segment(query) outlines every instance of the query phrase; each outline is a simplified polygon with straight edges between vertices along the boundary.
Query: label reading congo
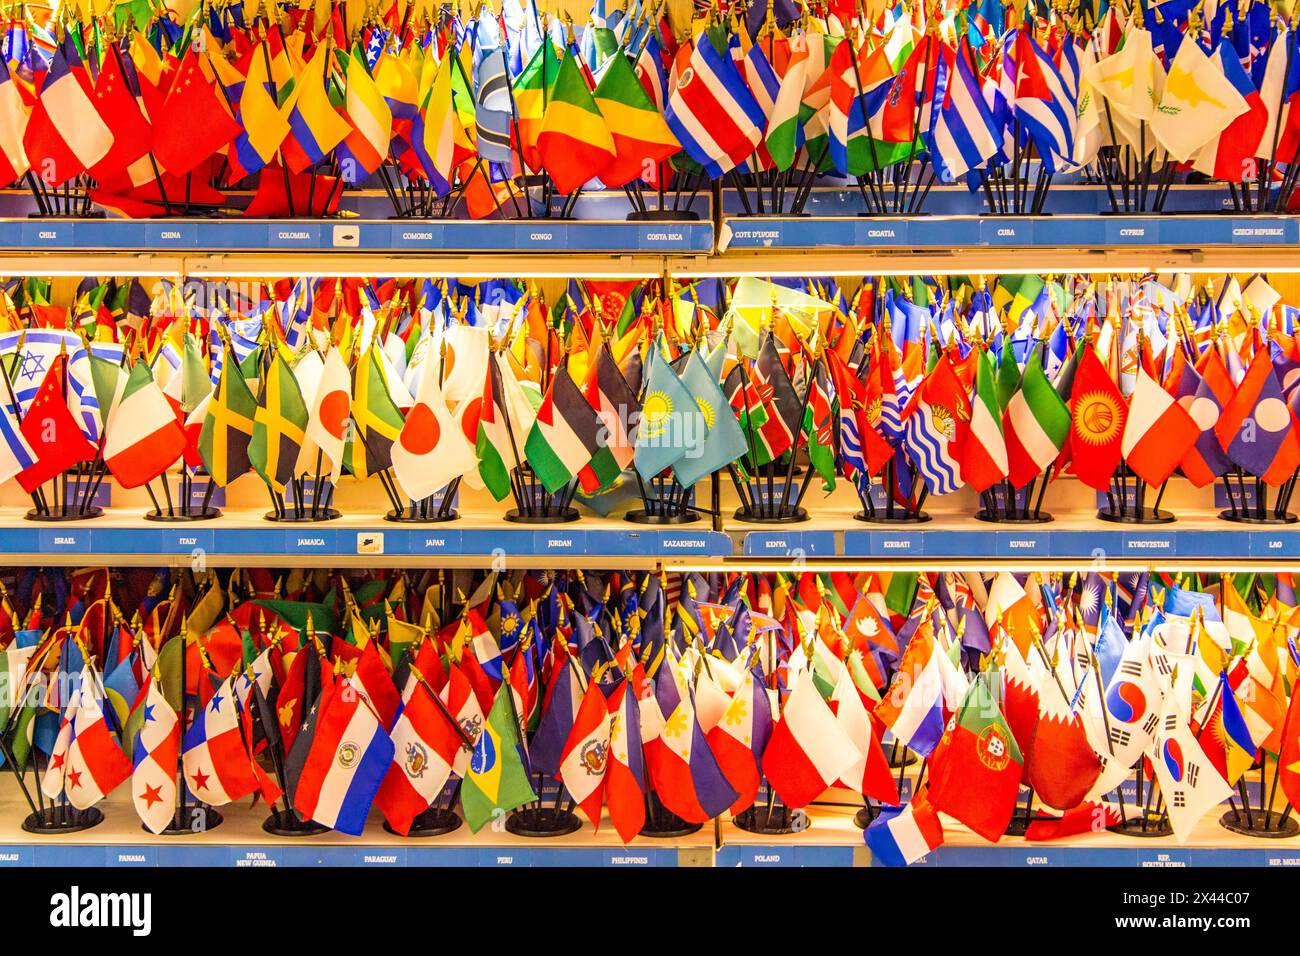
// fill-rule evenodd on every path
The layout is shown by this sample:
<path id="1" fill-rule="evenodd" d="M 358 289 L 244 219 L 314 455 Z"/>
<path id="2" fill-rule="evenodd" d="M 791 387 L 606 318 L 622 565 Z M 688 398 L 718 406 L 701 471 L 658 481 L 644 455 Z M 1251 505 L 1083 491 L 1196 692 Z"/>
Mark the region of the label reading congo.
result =
<path id="1" fill-rule="evenodd" d="M 990 724 L 981 730 L 977 738 L 976 750 L 979 759 L 985 766 L 994 771 L 1002 771 L 1009 765 L 1011 758 L 1007 739 L 1002 727 L 996 724 Z"/>

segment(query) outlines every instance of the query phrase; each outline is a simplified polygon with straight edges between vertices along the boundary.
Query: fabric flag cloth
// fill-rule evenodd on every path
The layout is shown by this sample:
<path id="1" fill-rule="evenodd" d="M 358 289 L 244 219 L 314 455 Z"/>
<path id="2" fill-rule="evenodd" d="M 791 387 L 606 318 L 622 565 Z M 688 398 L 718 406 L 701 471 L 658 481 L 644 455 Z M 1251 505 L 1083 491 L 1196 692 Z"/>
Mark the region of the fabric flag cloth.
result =
<path id="1" fill-rule="evenodd" d="M 209 701 L 197 711 L 183 738 L 182 766 L 186 785 L 195 798 L 213 806 L 223 805 L 246 797 L 258 789 L 258 782 L 251 768 L 251 761 L 243 740 L 232 681 L 228 677 L 215 692 Z"/>
<path id="2" fill-rule="evenodd" d="M 296 811 L 300 817 L 349 835 L 360 835 L 364 829 L 369 810 L 393 760 L 395 745 L 363 694 L 346 678 L 341 678 L 325 690 L 286 758 L 285 779 L 287 792 Z"/>
<path id="3" fill-rule="evenodd" d="M 1003 419 L 1010 482 L 1014 488 L 1022 488 L 1051 465 L 1059 455 L 1070 433 L 1070 410 L 1048 379 L 1042 366 L 1039 349 L 1034 348 L 1026 364 L 1019 387 L 1008 403 Z"/>
<path id="4" fill-rule="evenodd" d="M 612 139 L 615 156 L 599 173 L 600 180 L 609 188 L 618 188 L 645 176 L 661 163 L 680 151 L 680 146 L 661 113 L 642 86 L 629 59 L 620 53 L 610 57 L 592 96 Z"/>
<path id="5" fill-rule="evenodd" d="M 1149 754 L 1176 840 L 1185 843 L 1202 817 L 1214 807 L 1228 799 L 1233 790 L 1207 757 L 1196 737 L 1189 729 L 1187 716 L 1182 713 L 1177 700 L 1178 694 L 1170 692 L 1166 696 Z"/>
<path id="6" fill-rule="evenodd" d="M 596 413 L 573 380 L 565 364 L 556 369 L 524 445 L 524 454 L 546 491 L 552 495 L 563 488 L 589 463 L 600 446 L 598 439 L 601 425 Z"/>
<path id="7" fill-rule="evenodd" d="M 703 167 L 710 179 L 719 179 L 750 157 L 760 141 L 767 121 L 761 107 L 748 88 L 729 51 L 719 52 L 707 34 L 702 32 L 692 45 L 683 45 L 678 55 L 677 82 L 664 109 L 664 119 L 688 155 Z"/>
<path id="8" fill-rule="evenodd" d="M 643 738 L 646 742 L 646 758 L 652 786 L 662 805 L 671 812 L 690 823 L 704 823 L 721 814 L 737 801 L 738 793 L 728 782 L 707 742 L 704 731 L 697 718 L 690 690 L 677 672 L 677 662 L 665 659 L 656 676 L 653 702 L 659 712 L 659 725 L 653 739 L 646 728 L 649 700 L 642 710 Z"/>
<path id="9" fill-rule="evenodd" d="M 989 672 L 983 672 L 973 682 L 932 758 L 932 774 L 928 793 L 935 808 L 954 817 L 986 840 L 996 842 L 1003 836 L 1015 810 L 1022 772 L 1022 757 L 1017 744 L 989 688 Z"/>
<path id="10" fill-rule="evenodd" d="M 746 672 L 718 721 L 707 733 L 707 741 L 723 773 L 738 795 L 731 808 L 733 815 L 748 809 L 756 800 L 761 782 L 760 766 L 772 731 L 771 703 L 768 692 L 754 670 Z"/>
<path id="11" fill-rule="evenodd" d="M 27 469 L 31 468 L 36 462 L 35 453 L 24 436 L 8 402 L 0 410 L 0 483 L 5 482 Z"/>
<path id="12" fill-rule="evenodd" d="M 423 500 L 476 467 L 477 459 L 473 446 L 449 411 L 439 381 L 441 371 L 427 366 L 423 373 L 413 405 L 391 450 L 393 478 L 411 501 Z"/>
<path id="13" fill-rule="evenodd" d="M 402 693 L 402 707 L 391 734 L 394 746 L 394 756 L 375 798 L 375 804 L 395 831 L 406 836 L 414 818 L 427 809 L 442 791 L 450 776 L 455 759 L 463 744 L 461 729 L 452 722 L 433 699 L 429 689 L 413 666 Z"/>
<path id="14" fill-rule="evenodd" d="M 873 863 L 893 867 L 907 866 L 920 860 L 943 844 L 944 833 L 936 811 L 927 800 L 914 798 L 903 809 L 884 809 L 864 830 L 864 839 L 871 852 Z"/>
<path id="15" fill-rule="evenodd" d="M 944 732 L 942 704 L 942 678 L 937 657 L 941 652 L 935 643 L 928 624 L 923 624 L 908 643 L 890 685 L 874 713 L 901 743 L 923 756 L 929 756 L 938 744 Z"/>
<path id="16" fill-rule="evenodd" d="M 524 761 L 518 723 L 515 715 L 509 686 L 503 683 L 499 689 L 475 744 L 462 785 L 462 804 L 466 821 L 473 832 L 477 832 L 491 820 L 523 804 L 537 799 Z"/>
<path id="17" fill-rule="evenodd" d="M 262 385 L 262 399 L 255 410 L 253 427 L 248 450 L 250 464 L 274 492 L 282 494 L 294 476 L 299 453 L 304 440 L 308 414 L 297 380 L 282 354 L 277 349 Z"/>
<path id="18" fill-rule="evenodd" d="M 1055 679 L 1043 680 L 1038 690 L 1039 715 L 1032 743 L 1032 752 L 1026 763 L 1028 782 L 1043 803 L 1054 809 L 1067 811 L 1079 805 L 1096 782 L 1102 770 L 1101 762 L 1090 744 L 1080 715 L 1072 710 Z"/>
<path id="19" fill-rule="evenodd" d="M 1261 477 L 1266 484 L 1273 487 L 1290 478 L 1300 464 L 1300 443 L 1295 434 L 1293 414 L 1286 402 L 1272 365 L 1268 348 L 1256 350 L 1244 377 L 1223 409 L 1215 428 L 1215 434 L 1231 462 L 1242 467 L 1247 473 Z"/>
<path id="20" fill-rule="evenodd" d="M 860 753 L 816 688 L 810 670 L 804 670 L 798 677 L 774 727 L 762 759 L 763 774 L 787 808 L 798 809 L 806 806 L 822 794 L 859 760 Z"/>
<path id="21" fill-rule="evenodd" d="M 79 463 L 96 458 L 95 449 L 85 437 L 69 409 L 66 397 L 68 387 L 66 363 L 61 357 L 50 368 L 23 418 L 20 429 L 35 458 L 35 462 L 17 476 L 20 484 L 27 493 L 35 491 L 40 485 Z"/>
<path id="22" fill-rule="evenodd" d="M 186 437 L 166 397 L 154 380 L 152 372 L 144 361 L 138 361 L 127 378 L 121 398 L 113 408 L 105 425 L 104 461 L 118 483 L 125 488 L 135 488 L 153 481 L 182 456 L 186 447 Z"/>
<path id="23" fill-rule="evenodd" d="M 903 444 L 918 473 L 932 494 L 940 495 L 955 492 L 964 484 L 958 451 L 963 443 L 971 417 L 971 402 L 949 358 L 945 353 L 916 390 L 903 414 Z"/>
<path id="24" fill-rule="evenodd" d="M 980 349 L 976 359 L 976 372 L 969 430 L 965 434 L 959 453 L 961 473 L 966 482 L 979 494 L 1008 476 L 1008 450 L 1002 423 L 1003 414 L 996 393 L 993 367 L 986 349 Z"/>
<path id="25" fill-rule="evenodd" d="M 62 43 L 55 49 L 24 133 L 23 145 L 32 168 L 39 170 L 46 186 L 59 186 L 100 162 L 113 147 L 114 135 L 95 107 L 85 65 L 70 31 Z"/>
<path id="26" fill-rule="evenodd" d="M 632 681 L 628 679 L 617 686 L 608 698 L 610 713 L 610 732 L 609 755 L 605 781 L 605 801 L 611 821 L 624 843 L 630 843 L 640 832 L 645 822 L 645 794 L 646 778 L 640 730 L 639 703 L 633 691 Z"/>
<path id="27" fill-rule="evenodd" d="M 177 803 L 176 773 L 178 766 L 180 739 L 179 721 L 176 713 L 163 696 L 159 683 L 151 674 L 146 680 L 142 724 L 135 740 L 131 786 L 134 805 L 141 820 L 149 831 L 156 834 L 160 833 L 172 823 Z"/>
<path id="28" fill-rule="evenodd" d="M 608 767 L 611 732 L 611 717 L 606 699 L 597 681 L 589 680 L 562 754 L 559 777 L 571 797 L 592 823 L 595 830 L 599 829 L 606 771 Z"/>
<path id="29" fill-rule="evenodd" d="M 341 476 L 344 457 L 345 435 L 351 414 L 351 380 L 349 370 L 338 348 L 331 348 L 324 358 L 320 378 L 310 402 L 308 420 L 305 432 L 304 448 L 315 447 L 331 465 L 333 482 L 337 483 Z"/>
<path id="30" fill-rule="evenodd" d="M 704 417 L 695 404 L 693 397 L 664 357 L 661 340 L 657 338 L 652 346 L 634 452 L 634 465 L 644 479 L 650 480 L 667 468 L 675 465 L 693 449 L 698 451 L 703 431 Z"/>
<path id="31" fill-rule="evenodd" d="M 102 707 L 103 693 L 98 677 L 87 667 L 81 676 L 81 690 L 71 722 L 71 734 L 65 754 L 63 773 L 63 790 L 69 802 L 78 809 L 87 809 L 100 801 L 131 776 L 132 763 L 122 752 L 108 727 Z"/>
<path id="32" fill-rule="evenodd" d="M 1240 115 L 1249 111 L 1250 105 L 1228 78 L 1218 60 L 1207 55 L 1199 42 L 1180 43 L 1166 76 L 1160 101 L 1150 119 L 1151 132 L 1173 159 L 1181 163 L 1190 159 L 1208 142 L 1214 139 Z"/>
<path id="33" fill-rule="evenodd" d="M 1123 458 L 1123 439 L 1128 408 L 1121 392 L 1092 347 L 1085 343 L 1081 348 L 1083 353 L 1076 371 L 1070 398 L 1071 422 L 1070 442 L 1073 472 L 1085 485 L 1100 491 L 1109 491 L 1111 477 Z"/>
<path id="34" fill-rule="evenodd" d="M 551 86 L 537 140 L 537 147 L 543 167 L 561 194 L 571 193 L 602 173 L 616 159 L 616 144 L 578 64 L 576 51 L 571 47 L 561 61 L 558 74 Z"/>
<path id="35" fill-rule="evenodd" d="M 1134 473 L 1148 485 L 1159 487 L 1169 478 L 1187 453 L 1196 443 L 1201 431 L 1186 409 L 1173 398 L 1144 368 L 1140 366 L 1122 438 L 1121 450 L 1125 460 Z"/>
<path id="36" fill-rule="evenodd" d="M 224 487 L 250 470 L 249 450 L 257 404 L 251 393 L 232 349 L 227 347 L 213 400 L 208 404 L 199 439 L 199 450 L 205 468 L 217 486 Z"/>
<path id="37" fill-rule="evenodd" d="M 707 359 L 697 350 L 693 350 L 687 360 L 681 379 L 682 384 L 693 397 L 705 430 L 702 441 L 674 464 L 674 474 L 681 487 L 691 487 L 703 477 L 721 469 L 741 457 L 747 450 L 746 438 L 730 407 L 713 371 L 714 364 L 712 355 Z M 725 344 L 719 344 L 718 349 L 725 350 Z"/>

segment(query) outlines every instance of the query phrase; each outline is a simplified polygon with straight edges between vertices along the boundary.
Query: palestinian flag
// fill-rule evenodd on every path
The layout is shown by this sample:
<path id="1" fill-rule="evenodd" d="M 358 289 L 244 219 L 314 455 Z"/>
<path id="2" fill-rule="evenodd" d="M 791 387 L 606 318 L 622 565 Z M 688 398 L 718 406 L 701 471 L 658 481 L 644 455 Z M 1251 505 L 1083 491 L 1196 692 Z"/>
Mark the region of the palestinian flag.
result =
<path id="1" fill-rule="evenodd" d="M 982 493 L 1008 475 L 1008 453 L 1002 427 L 1002 410 L 999 404 L 993 366 L 986 349 L 981 349 L 976 359 L 976 372 L 969 430 L 965 434 L 960 454 L 962 475 L 977 493 Z"/>
<path id="2" fill-rule="evenodd" d="M 511 493 L 510 472 L 517 464 L 505 411 L 499 364 L 494 358 L 489 358 L 484 393 L 481 400 L 476 438 L 476 453 L 480 477 L 496 501 L 501 501 Z"/>
<path id="3" fill-rule="evenodd" d="M 599 447 L 598 436 L 601 425 L 595 411 L 583 396 L 564 365 L 559 365 L 525 443 L 525 456 L 548 493 L 555 493 L 568 484 L 578 472 L 588 464 Z"/>
<path id="4" fill-rule="evenodd" d="M 250 470 L 249 449 L 257 405 L 231 348 L 227 345 L 216 391 L 203 424 L 199 440 L 199 451 L 205 468 L 217 486 L 224 487 Z"/>
<path id="5" fill-rule="evenodd" d="M 594 101 L 612 137 L 615 156 L 599 175 L 601 180 L 608 188 L 617 188 L 642 177 L 644 173 L 680 151 L 681 147 L 660 112 L 641 85 L 628 58 L 619 52 L 610 58 L 593 94 Z"/>
<path id="6" fill-rule="evenodd" d="M 353 390 L 352 415 L 356 432 L 345 448 L 344 457 L 352 474 L 361 479 L 391 467 L 391 448 L 399 436 L 403 423 L 403 417 L 392 397 L 383 368 L 377 345 L 373 344 L 359 357 L 353 376 Z"/>
<path id="7" fill-rule="evenodd" d="M 309 417 L 296 377 L 277 348 L 263 387 L 262 400 L 256 409 L 248 456 L 253 468 L 276 493 L 282 493 L 292 478 Z"/>
<path id="8" fill-rule="evenodd" d="M 629 427 L 632 413 L 638 409 L 637 396 L 630 387 L 607 349 L 601 349 L 591 367 L 584 388 L 586 399 L 594 409 L 607 435 L 605 443 L 598 448 L 588 464 L 578 473 L 583 489 L 590 492 L 611 485 L 632 461 L 635 448 L 635 427 Z"/>
<path id="9" fill-rule="evenodd" d="M 156 383 L 146 362 L 138 361 L 128 376 L 122 396 L 106 423 L 103 453 L 105 464 L 122 487 L 133 488 L 146 484 L 165 472 L 185 451 L 186 439 L 167 399 Z"/>
<path id="10" fill-rule="evenodd" d="M 537 146 L 542 165 L 560 193 L 567 194 L 573 192 L 603 172 L 615 158 L 615 145 L 612 135 L 593 98 L 574 50 L 569 49 L 560 64 L 558 75 L 550 92 L 538 135 Z"/>
<path id="11" fill-rule="evenodd" d="M 1051 465 L 1056 459 L 1068 438 L 1070 429 L 1070 413 L 1066 404 L 1047 378 L 1041 364 L 1040 349 L 1034 348 L 1026 365 L 1020 386 L 1008 404 L 1003 418 L 1010 481 L 1013 487 L 1021 488 Z"/>

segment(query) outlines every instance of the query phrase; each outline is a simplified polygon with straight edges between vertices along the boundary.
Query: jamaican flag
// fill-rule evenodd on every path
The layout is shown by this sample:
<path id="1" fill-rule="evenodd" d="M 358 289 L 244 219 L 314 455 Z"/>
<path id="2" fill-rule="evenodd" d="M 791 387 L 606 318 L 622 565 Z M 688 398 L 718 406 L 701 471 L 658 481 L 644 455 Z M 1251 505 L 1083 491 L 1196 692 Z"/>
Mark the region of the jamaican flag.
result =
<path id="1" fill-rule="evenodd" d="M 278 349 L 273 352 L 273 359 L 264 384 L 262 400 L 256 408 L 248 456 L 252 466 L 274 492 L 281 493 L 292 478 L 308 421 L 308 413 L 294 373 Z"/>
<path id="2" fill-rule="evenodd" d="M 360 480 L 391 467 L 391 449 L 401 430 L 403 423 L 402 415 L 391 395 L 377 346 L 373 344 L 359 357 L 353 372 L 353 394 L 352 412 L 355 429 L 344 450 L 344 460 L 350 472 Z"/>
<path id="3" fill-rule="evenodd" d="M 224 487 L 250 469 L 249 446 L 253 431 L 257 403 L 250 392 L 231 348 L 227 345 L 216 392 L 209 406 L 199 437 L 199 450 L 204 466 L 217 485 Z"/>

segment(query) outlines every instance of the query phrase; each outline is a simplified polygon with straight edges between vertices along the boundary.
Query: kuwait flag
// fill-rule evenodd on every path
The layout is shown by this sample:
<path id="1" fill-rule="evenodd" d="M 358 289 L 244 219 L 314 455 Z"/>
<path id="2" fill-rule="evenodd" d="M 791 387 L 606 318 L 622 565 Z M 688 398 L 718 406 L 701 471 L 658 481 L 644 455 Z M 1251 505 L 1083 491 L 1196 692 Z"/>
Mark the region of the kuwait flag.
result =
<path id="1" fill-rule="evenodd" d="M 733 815 L 741 812 L 753 804 L 757 796 L 761 778 L 759 768 L 772 731 L 771 707 L 768 692 L 754 671 L 750 670 L 745 674 L 716 725 L 708 731 L 707 741 L 723 773 L 738 795 L 731 808 Z"/>
<path id="2" fill-rule="evenodd" d="M 201 708 L 183 738 L 182 766 L 187 785 L 196 798 L 211 805 L 227 804 L 251 794 L 259 788 L 243 740 L 235 704 L 235 696 L 231 679 L 227 678 L 206 705 Z"/>
<path id="3" fill-rule="evenodd" d="M 763 774 L 786 806 L 796 809 L 806 806 L 823 793 L 858 761 L 860 754 L 815 687 L 811 673 L 804 669 L 800 674 L 780 716 L 762 758 Z"/>
<path id="4" fill-rule="evenodd" d="M 141 360 L 135 364 L 127 379 L 121 400 L 115 406 L 105 426 L 104 461 L 120 485 L 126 488 L 135 488 L 154 480 L 183 455 L 186 447 L 186 437 L 162 389 L 157 385 L 147 364 Z"/>
<path id="5" fill-rule="evenodd" d="M 629 843 L 640 831 L 645 821 L 645 772 L 640 730 L 639 707 L 635 694 L 629 693 L 631 681 L 624 680 L 609 697 L 609 756 L 605 779 L 605 801 L 612 822 L 624 843 Z"/>
<path id="6" fill-rule="evenodd" d="M 592 823 L 596 830 L 599 826 L 603 796 L 603 786 L 608 763 L 611 732 L 611 718 L 607 703 L 597 681 L 590 679 L 576 715 L 561 758 L 559 777 L 573 799 Z"/>
<path id="7" fill-rule="evenodd" d="M 1166 481 L 1187 453 L 1195 446 L 1201 432 L 1191 415 L 1140 366 L 1122 439 L 1122 453 L 1129 467 L 1147 484 L 1158 487 Z"/>
<path id="8" fill-rule="evenodd" d="M 355 837 L 362 833 L 372 803 L 393 760 L 396 748 L 366 699 L 345 677 L 327 690 L 308 727 L 299 734 L 287 758 L 286 783 L 295 809 L 302 817 Z"/>
<path id="9" fill-rule="evenodd" d="M 1008 449 L 1003 435 L 1002 412 L 997 399 L 993 368 L 986 349 L 981 349 L 976 362 L 976 374 L 969 429 L 964 435 L 959 455 L 961 462 L 961 475 L 980 494 L 1008 475 Z"/>
<path id="10" fill-rule="evenodd" d="M 564 365 L 557 369 L 525 443 L 525 456 L 548 493 L 555 493 L 565 486 L 591 459 L 600 446 L 597 438 L 601 426 L 595 411 L 583 396 Z"/>
<path id="11" fill-rule="evenodd" d="M 1022 488 L 1055 462 L 1069 435 L 1070 421 L 1069 409 L 1048 380 L 1041 363 L 1040 350 L 1034 347 L 1024 369 L 1019 388 L 1008 402 L 1003 419 L 1009 479 L 1014 488 Z"/>

